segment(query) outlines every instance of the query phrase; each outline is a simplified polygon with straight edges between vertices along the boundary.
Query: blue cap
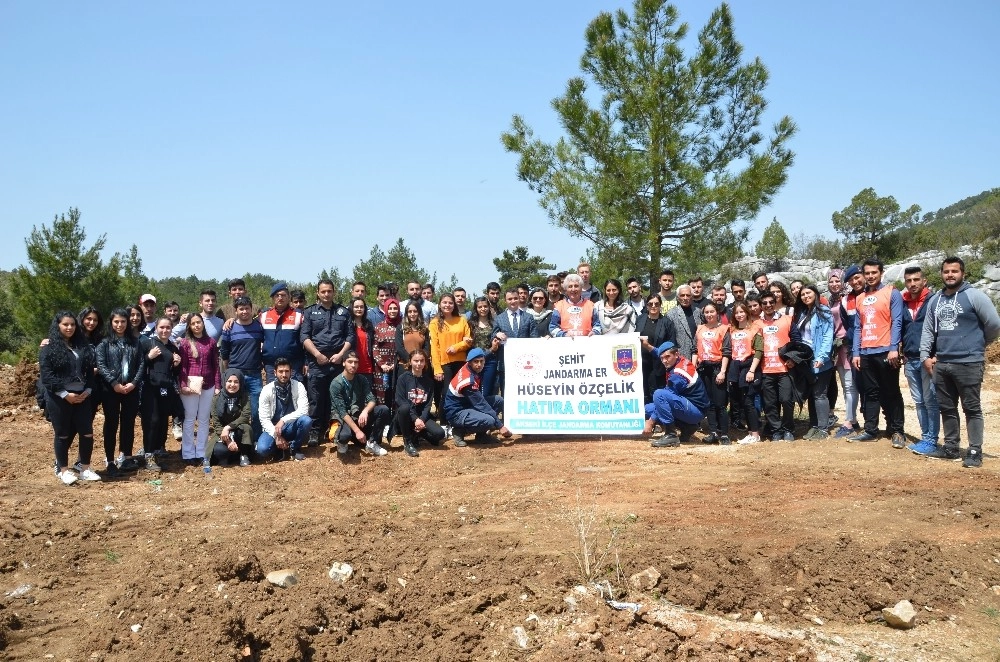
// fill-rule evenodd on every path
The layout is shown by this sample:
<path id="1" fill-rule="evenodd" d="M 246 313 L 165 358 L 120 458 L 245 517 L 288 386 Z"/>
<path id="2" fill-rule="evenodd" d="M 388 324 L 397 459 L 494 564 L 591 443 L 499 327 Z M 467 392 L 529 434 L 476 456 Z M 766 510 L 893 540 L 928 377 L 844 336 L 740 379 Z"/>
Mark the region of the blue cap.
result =
<path id="1" fill-rule="evenodd" d="M 659 346 L 653 351 L 658 358 L 663 352 L 672 349 L 676 347 L 675 343 L 670 341 L 666 341 Z"/>
<path id="2" fill-rule="evenodd" d="M 486 353 L 480 348 L 475 348 L 468 352 L 466 362 L 470 362 L 476 359 L 481 358 L 485 359 Z"/>
<path id="3" fill-rule="evenodd" d="M 845 269 L 842 281 L 846 283 L 848 281 L 856 274 L 861 273 L 861 269 L 856 265 L 851 265 Z"/>
<path id="4" fill-rule="evenodd" d="M 288 290 L 288 285 L 284 282 L 278 282 L 273 285 L 270 291 L 270 296 L 273 297 L 279 292 L 283 290 Z"/>

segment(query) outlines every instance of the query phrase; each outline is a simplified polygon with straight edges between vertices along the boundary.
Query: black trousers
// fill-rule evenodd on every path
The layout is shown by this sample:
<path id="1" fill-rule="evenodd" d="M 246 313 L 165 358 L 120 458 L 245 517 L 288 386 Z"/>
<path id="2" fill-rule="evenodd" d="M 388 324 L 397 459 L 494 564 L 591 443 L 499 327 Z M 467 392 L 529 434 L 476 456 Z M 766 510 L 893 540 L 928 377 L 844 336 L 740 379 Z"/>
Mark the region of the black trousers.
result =
<path id="1" fill-rule="evenodd" d="M 165 450 L 165 446 L 168 426 L 168 420 L 171 415 L 176 415 L 180 408 L 179 395 L 170 388 L 162 389 L 147 383 L 143 389 L 140 410 L 143 434 L 143 448 L 145 453 Z"/>
<path id="2" fill-rule="evenodd" d="M 309 406 L 309 415 L 312 420 L 313 430 L 319 430 L 321 435 L 325 433 L 330 421 L 330 384 L 343 370 L 342 365 L 329 363 L 323 367 L 310 362 L 306 383 Z"/>
<path id="3" fill-rule="evenodd" d="M 68 456 L 69 448 L 74 438 L 79 436 L 79 449 L 80 461 L 85 465 L 90 465 L 93 448 L 93 406 L 89 398 L 78 404 L 71 404 L 64 399 L 50 394 L 47 401 L 46 408 L 53 426 L 54 434 L 54 453 L 59 470 L 69 467 Z"/>
<path id="4" fill-rule="evenodd" d="M 378 443 L 382 443 L 382 436 L 386 427 L 390 421 L 390 411 L 388 407 L 384 405 L 376 405 L 368 417 L 367 424 L 361 428 L 368 440 Z M 336 443 L 345 443 L 352 440 L 357 441 L 350 426 L 342 424 L 337 428 L 336 439 Z"/>
<path id="5" fill-rule="evenodd" d="M 411 407 L 408 403 L 397 408 L 395 415 L 395 420 L 397 428 L 400 432 L 406 442 L 414 443 L 419 437 L 423 437 L 434 443 L 441 441 L 445 437 L 445 432 L 441 426 L 431 419 L 428 419 L 425 423 L 425 428 L 419 435 L 414 428 L 414 423 L 411 417 Z"/>
<path id="6" fill-rule="evenodd" d="M 714 363 L 701 363 L 698 367 L 698 373 L 704 384 L 710 403 L 707 413 L 709 431 L 722 435 L 729 435 L 728 395 L 727 385 L 725 381 L 721 384 L 716 384 L 716 378 L 720 373 L 722 364 Z"/>
<path id="7" fill-rule="evenodd" d="M 793 390 L 790 376 L 786 373 L 771 373 L 763 375 L 762 386 L 762 397 L 766 419 L 772 435 L 777 433 L 794 432 Z"/>
<path id="8" fill-rule="evenodd" d="M 879 410 L 884 413 L 886 419 L 888 434 L 903 433 L 904 423 L 904 405 L 899 383 L 899 367 L 893 367 L 887 362 L 887 353 L 861 355 L 861 386 L 860 390 L 863 394 L 864 430 L 870 434 L 877 435 L 879 428 Z"/>
<path id="9" fill-rule="evenodd" d="M 122 395 L 116 392 L 111 388 L 107 388 L 104 392 L 102 405 L 104 410 L 105 418 L 103 429 L 105 455 L 109 462 L 114 462 L 117 438 L 122 454 L 129 456 L 133 454 L 135 434 L 134 428 L 140 405 L 140 389 L 135 389 L 126 395 Z"/>

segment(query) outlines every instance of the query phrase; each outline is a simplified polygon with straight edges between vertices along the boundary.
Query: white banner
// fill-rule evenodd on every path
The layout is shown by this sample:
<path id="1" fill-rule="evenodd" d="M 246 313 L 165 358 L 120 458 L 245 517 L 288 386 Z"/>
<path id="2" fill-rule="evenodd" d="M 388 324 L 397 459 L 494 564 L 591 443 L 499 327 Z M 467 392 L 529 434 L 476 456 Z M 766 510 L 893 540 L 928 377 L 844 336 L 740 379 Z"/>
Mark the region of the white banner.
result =
<path id="1" fill-rule="evenodd" d="M 504 422 L 512 432 L 522 434 L 568 434 L 634 435 L 642 431 L 644 423 L 641 353 L 638 333 L 569 338 L 510 339 L 505 343 Z"/>

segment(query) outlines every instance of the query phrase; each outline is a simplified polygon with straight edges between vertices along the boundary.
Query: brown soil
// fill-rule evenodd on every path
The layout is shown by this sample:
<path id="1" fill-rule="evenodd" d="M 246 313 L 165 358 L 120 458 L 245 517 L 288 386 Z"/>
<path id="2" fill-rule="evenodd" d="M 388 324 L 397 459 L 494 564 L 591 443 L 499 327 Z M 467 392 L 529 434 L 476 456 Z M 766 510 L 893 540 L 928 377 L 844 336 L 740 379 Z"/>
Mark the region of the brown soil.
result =
<path id="1" fill-rule="evenodd" d="M 51 474 L 51 428 L 33 408 L 32 368 L 26 365 L 0 371 L 1 443 L 0 473 L 0 657 L 11 660 L 305 660 L 364 659 L 477 660 L 481 659 L 938 660 L 996 659 L 1000 653 L 1000 513 L 998 420 L 992 411 L 998 388 L 997 367 L 987 378 L 987 464 L 978 471 L 893 450 L 886 443 L 855 445 L 837 441 L 655 450 L 643 441 L 623 439 L 520 439 L 487 447 L 425 449 L 416 460 L 403 454 L 397 438 L 390 456 L 342 461 L 325 445 L 305 461 L 216 470 L 210 480 L 172 458 L 159 476 L 143 471 L 128 480 L 64 487 Z M 881 622 L 881 608 L 908 598 L 919 612 L 917 628 L 898 632 Z M 593 584 L 581 572 L 581 524 L 596 558 Z M 298 584 L 281 589 L 265 580 L 266 573 L 287 567 L 297 574 Z M 333 561 L 351 563 L 355 575 L 342 585 L 327 577 Z M 611 608 L 600 596 L 610 590 L 618 601 L 642 603 L 638 614 Z M 661 574 L 636 588 L 628 578 L 651 566 Z M 906 427 L 917 430 L 911 408 Z"/>

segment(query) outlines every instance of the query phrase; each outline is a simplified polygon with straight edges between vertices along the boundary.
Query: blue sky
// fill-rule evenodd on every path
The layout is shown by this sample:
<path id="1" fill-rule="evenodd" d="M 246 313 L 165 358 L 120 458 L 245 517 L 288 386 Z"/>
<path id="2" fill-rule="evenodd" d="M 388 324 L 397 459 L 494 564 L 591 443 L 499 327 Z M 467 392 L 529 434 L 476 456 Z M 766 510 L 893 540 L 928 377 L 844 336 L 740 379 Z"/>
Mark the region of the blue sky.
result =
<path id="1" fill-rule="evenodd" d="M 335 266 L 345 275 L 377 243 L 386 249 L 402 236 L 422 267 L 477 291 L 496 276 L 491 259 L 520 244 L 565 268 L 574 265 L 587 246 L 550 225 L 534 194 L 515 176 L 516 157 L 503 151 L 499 138 L 515 112 L 524 116 L 539 138 L 555 140 L 561 132 L 550 102 L 577 73 L 586 25 L 599 13 L 631 3 L 590 0 L 486 3 L 308 2 L 48 2 L 5 0 L 0 6 L 0 221 L 8 246 L 0 255 L 0 269 L 26 263 L 23 236 L 72 206 L 80 208 L 89 240 L 106 233 L 110 252 L 138 244 L 147 275 L 217 278 L 258 271 L 299 282 L 314 280 L 321 269 Z M 769 124 L 786 113 L 799 125 L 788 183 L 755 223 L 748 251 L 774 215 L 794 233 L 835 235 L 829 218 L 865 186 L 930 211 L 1000 184 L 997 74 L 1000 4 L 993 2 L 804 2 L 737 0 L 730 4 L 746 57 L 760 56 L 771 72 Z M 716 4 L 682 0 L 677 8 L 696 34 Z"/>

